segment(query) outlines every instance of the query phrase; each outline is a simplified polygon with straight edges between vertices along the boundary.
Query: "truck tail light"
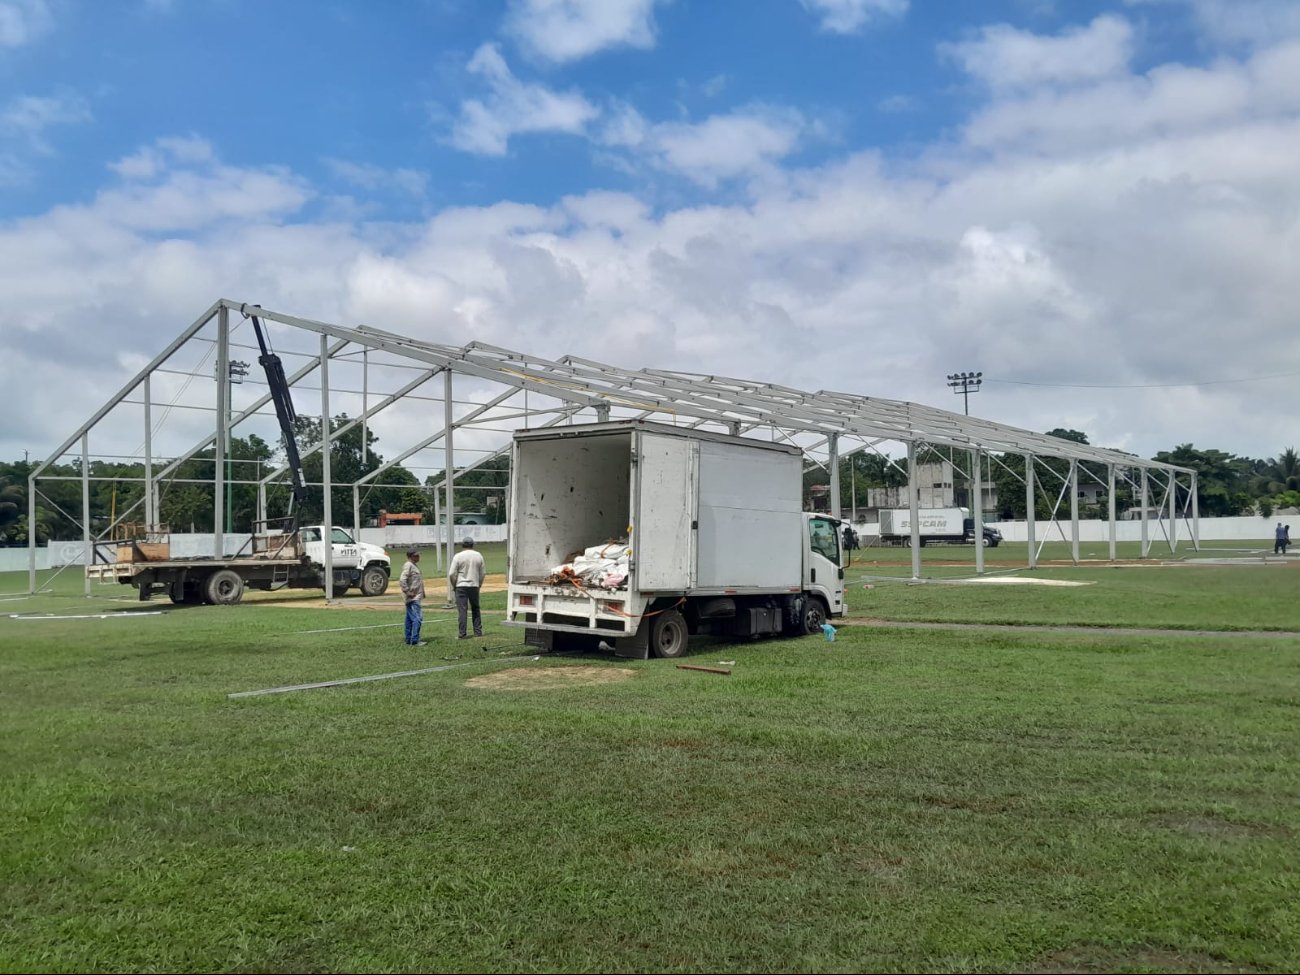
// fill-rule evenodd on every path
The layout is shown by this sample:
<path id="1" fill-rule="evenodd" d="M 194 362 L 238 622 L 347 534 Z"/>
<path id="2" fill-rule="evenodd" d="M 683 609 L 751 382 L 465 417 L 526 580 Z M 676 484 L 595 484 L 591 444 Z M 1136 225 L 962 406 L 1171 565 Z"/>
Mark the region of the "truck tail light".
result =
<path id="1" fill-rule="evenodd" d="M 536 595 L 519 595 L 517 598 L 518 605 L 523 606 L 532 606 L 536 605 Z"/>

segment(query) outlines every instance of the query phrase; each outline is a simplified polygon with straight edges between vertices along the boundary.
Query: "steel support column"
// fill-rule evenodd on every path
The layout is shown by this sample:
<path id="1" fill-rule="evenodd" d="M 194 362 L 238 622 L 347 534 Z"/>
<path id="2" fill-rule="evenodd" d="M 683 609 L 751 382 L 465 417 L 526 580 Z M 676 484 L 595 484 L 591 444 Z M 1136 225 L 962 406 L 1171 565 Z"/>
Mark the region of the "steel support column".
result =
<path id="1" fill-rule="evenodd" d="M 93 551 L 90 518 L 89 465 L 88 433 L 83 433 L 81 440 L 82 521 L 83 533 L 84 566 L 89 566 L 93 560 Z M 91 593 L 90 575 L 83 568 L 84 593 L 88 598 Z"/>
<path id="2" fill-rule="evenodd" d="M 1200 551 L 1199 514 L 1198 481 L 1198 475 L 1194 472 L 1191 476 L 1192 533 L 1192 542 L 1194 551 Z"/>
<path id="3" fill-rule="evenodd" d="M 157 525 L 158 519 L 154 504 L 152 450 L 152 427 L 151 376 L 146 376 L 143 381 L 144 455 L 145 474 L 144 495 L 146 531 L 150 530 Z"/>
<path id="4" fill-rule="evenodd" d="M 1037 560 L 1035 530 L 1036 490 L 1035 485 L 1034 455 L 1025 453 L 1026 520 L 1028 552 L 1027 564 L 1030 569 L 1035 568 Z"/>
<path id="5" fill-rule="evenodd" d="M 914 441 L 908 441 L 908 480 L 910 523 L 910 536 L 912 563 L 912 579 L 919 582 L 921 565 L 920 548 L 920 535 L 916 451 L 916 445 Z"/>
<path id="6" fill-rule="evenodd" d="M 1171 553 L 1175 553 L 1177 549 L 1177 494 L 1178 484 L 1176 474 L 1172 469 L 1169 473 L 1169 545 Z"/>
<path id="7" fill-rule="evenodd" d="M 225 458 L 228 447 L 229 435 L 228 423 L 229 419 L 229 311 L 223 304 L 218 311 L 218 328 L 216 374 L 217 380 L 216 429 L 214 437 L 214 478 L 213 559 L 221 559 L 224 554 L 224 514 Z"/>
<path id="8" fill-rule="evenodd" d="M 982 575 L 985 570 L 982 499 L 982 455 L 977 448 L 971 451 L 971 474 L 972 496 L 971 507 L 975 548 L 975 570 L 977 575 Z"/>
<path id="9" fill-rule="evenodd" d="M 827 436 L 828 462 L 828 467 L 830 478 L 829 508 L 831 516 L 837 519 L 841 519 L 842 515 L 839 469 L 838 442 L 838 435 L 833 433 Z"/>
<path id="10" fill-rule="evenodd" d="M 453 403 L 453 372 L 449 368 L 444 371 L 444 443 L 445 451 L 444 472 L 446 533 L 445 531 L 446 563 L 449 567 L 453 554 L 454 516 L 455 507 L 454 496 Z M 447 605 L 454 603 L 450 581 L 447 582 Z"/>
<path id="11" fill-rule="evenodd" d="M 1117 556 L 1117 545 L 1116 498 L 1115 468 L 1114 464 L 1108 464 L 1108 520 L 1109 560 L 1113 562 Z"/>
<path id="12" fill-rule="evenodd" d="M 321 421 L 321 444 L 323 511 L 322 525 L 323 541 L 325 598 L 327 603 L 332 601 L 334 592 L 332 526 L 332 482 L 331 459 L 332 448 L 330 424 L 329 375 L 329 338 L 322 333 L 320 341 Z"/>
<path id="13" fill-rule="evenodd" d="M 1070 512 L 1071 516 L 1071 550 L 1073 563 L 1077 564 L 1080 559 L 1079 534 L 1078 485 L 1078 459 L 1071 459 L 1069 474 L 1069 488 L 1071 496 Z"/>
<path id="14" fill-rule="evenodd" d="M 1141 535 L 1140 558 L 1144 559 L 1148 557 L 1149 549 L 1149 502 L 1148 473 L 1147 468 L 1143 467 L 1140 474 Z"/>

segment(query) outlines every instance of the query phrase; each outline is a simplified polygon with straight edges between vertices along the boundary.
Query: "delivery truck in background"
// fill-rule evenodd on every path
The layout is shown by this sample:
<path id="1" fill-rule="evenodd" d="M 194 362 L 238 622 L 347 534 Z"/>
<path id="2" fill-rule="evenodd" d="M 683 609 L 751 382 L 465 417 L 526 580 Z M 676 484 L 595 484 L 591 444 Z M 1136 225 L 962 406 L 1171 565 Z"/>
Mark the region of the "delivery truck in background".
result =
<path id="1" fill-rule="evenodd" d="M 802 511 L 802 454 L 796 447 L 643 421 L 611 422 L 517 431 L 513 438 L 511 500 L 509 519 L 507 624 L 525 628 L 525 642 L 545 649 L 586 648 L 604 643 L 623 657 L 678 657 L 686 652 L 691 634 L 749 637 L 818 633 L 827 619 L 845 613 L 839 523 L 834 517 Z"/>
<path id="2" fill-rule="evenodd" d="M 965 508 L 954 507 L 950 508 L 918 508 L 919 534 L 920 545 L 924 547 L 928 542 L 971 543 L 975 540 L 974 521 Z M 898 509 L 882 509 L 879 513 L 879 537 L 882 544 L 911 544 L 911 513 L 909 508 Z M 982 532 L 983 544 L 994 548 L 1002 541 L 1002 535 L 998 529 L 984 524 Z"/>

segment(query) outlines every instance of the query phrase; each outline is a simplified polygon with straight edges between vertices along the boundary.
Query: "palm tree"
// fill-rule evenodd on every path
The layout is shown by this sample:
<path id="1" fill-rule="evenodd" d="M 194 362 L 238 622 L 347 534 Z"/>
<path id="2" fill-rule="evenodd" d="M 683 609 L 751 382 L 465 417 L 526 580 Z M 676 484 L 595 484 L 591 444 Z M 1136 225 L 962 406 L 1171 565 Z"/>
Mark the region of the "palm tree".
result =
<path id="1" fill-rule="evenodd" d="M 1300 490 L 1300 456 L 1294 447 L 1289 447 L 1276 458 L 1267 461 L 1261 474 L 1259 485 L 1263 493 L 1271 495 Z"/>

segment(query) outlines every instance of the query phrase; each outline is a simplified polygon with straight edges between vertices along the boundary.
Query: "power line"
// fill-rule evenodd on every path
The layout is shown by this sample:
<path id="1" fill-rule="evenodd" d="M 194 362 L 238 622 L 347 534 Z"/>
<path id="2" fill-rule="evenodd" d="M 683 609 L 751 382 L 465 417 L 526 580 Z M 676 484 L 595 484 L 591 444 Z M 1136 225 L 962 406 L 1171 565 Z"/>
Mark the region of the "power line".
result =
<path id="1" fill-rule="evenodd" d="M 1195 387 L 1212 385 L 1242 383 L 1262 381 L 1300 376 L 1300 372 L 1289 372 L 1278 374 L 1232 379 L 1226 379 L 1173 383 L 1145 384 L 1098 384 L 1052 383 L 1007 379 L 985 378 L 984 382 L 1056 388 L 1111 389 L 1138 389 Z"/>

